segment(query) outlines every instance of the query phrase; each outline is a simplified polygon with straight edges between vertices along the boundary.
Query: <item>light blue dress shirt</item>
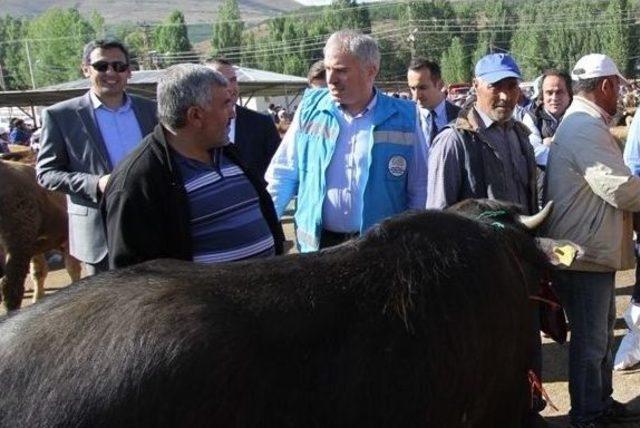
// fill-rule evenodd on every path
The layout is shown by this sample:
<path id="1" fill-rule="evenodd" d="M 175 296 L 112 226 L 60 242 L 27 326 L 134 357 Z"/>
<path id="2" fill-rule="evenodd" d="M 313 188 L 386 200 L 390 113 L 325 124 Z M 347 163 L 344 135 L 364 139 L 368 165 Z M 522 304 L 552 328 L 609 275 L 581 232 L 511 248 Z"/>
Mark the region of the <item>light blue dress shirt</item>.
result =
<path id="1" fill-rule="evenodd" d="M 430 147 L 432 143 L 430 140 L 432 121 L 431 119 L 432 111 L 426 108 L 418 107 L 418 110 L 420 118 L 420 123 L 427 146 Z M 436 113 L 435 120 L 437 128 L 436 132 L 440 131 L 444 127 L 448 124 L 446 109 L 446 100 L 444 99 L 432 110 Z"/>
<path id="2" fill-rule="evenodd" d="M 369 173 L 367 166 L 369 141 L 373 124 L 373 112 L 377 99 L 376 94 L 363 111 L 355 116 L 351 115 L 336 104 L 334 106 L 340 129 L 333 156 L 328 166 L 326 174 L 326 186 L 327 192 L 323 204 L 323 228 L 336 232 L 352 232 L 360 230 L 360 220 L 357 215 L 351 214 L 361 212 L 364 192 Z"/>
<path id="3" fill-rule="evenodd" d="M 132 106 L 131 100 L 125 93 L 126 101 L 122 106 L 115 110 L 109 108 L 104 105 L 96 95 L 92 92 L 90 96 L 97 124 L 102 136 L 113 168 L 135 148 L 143 138 L 139 124 Z"/>
<path id="4" fill-rule="evenodd" d="M 358 232 L 361 228 L 361 216 L 364 193 L 369 173 L 366 167 L 370 154 L 366 151 L 373 127 L 374 112 L 377 99 L 377 92 L 365 109 L 355 116 L 351 116 L 335 102 L 334 106 L 340 129 L 333 155 L 325 174 L 327 192 L 322 204 L 322 222 L 325 229 L 335 232 L 344 233 Z M 291 182 L 293 187 L 297 187 L 298 173 L 297 168 L 298 164 L 295 137 L 300 125 L 300 109 L 298 109 L 265 175 L 265 179 L 269 184 L 267 188 L 273 196 L 273 188 L 278 188 L 282 182 Z M 413 209 L 423 209 L 427 196 L 427 145 L 420 127 L 420 119 L 416 116 L 415 132 L 421 143 L 414 145 L 415 152 L 411 163 L 408 167 L 407 186 L 408 208 Z M 291 197 L 287 196 L 286 202 L 274 200 L 278 216 L 282 217 L 283 208 Z"/>
<path id="5" fill-rule="evenodd" d="M 624 150 L 624 161 L 634 175 L 640 176 L 640 109 L 638 109 L 635 114 L 629 129 L 629 131 Z"/>

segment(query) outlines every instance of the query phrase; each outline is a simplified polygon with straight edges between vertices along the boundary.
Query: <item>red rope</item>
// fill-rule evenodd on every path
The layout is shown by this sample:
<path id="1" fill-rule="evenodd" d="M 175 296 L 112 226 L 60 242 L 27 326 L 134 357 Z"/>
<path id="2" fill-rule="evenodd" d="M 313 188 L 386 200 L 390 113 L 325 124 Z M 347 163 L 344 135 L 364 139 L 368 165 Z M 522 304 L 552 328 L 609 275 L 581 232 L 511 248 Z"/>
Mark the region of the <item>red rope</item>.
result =
<path id="1" fill-rule="evenodd" d="M 560 410 L 554 405 L 539 379 L 533 370 L 529 370 L 528 375 L 528 379 L 531 387 L 530 391 L 531 399 L 531 407 L 533 407 L 533 398 L 536 391 L 541 395 L 553 410 L 558 411 Z"/>

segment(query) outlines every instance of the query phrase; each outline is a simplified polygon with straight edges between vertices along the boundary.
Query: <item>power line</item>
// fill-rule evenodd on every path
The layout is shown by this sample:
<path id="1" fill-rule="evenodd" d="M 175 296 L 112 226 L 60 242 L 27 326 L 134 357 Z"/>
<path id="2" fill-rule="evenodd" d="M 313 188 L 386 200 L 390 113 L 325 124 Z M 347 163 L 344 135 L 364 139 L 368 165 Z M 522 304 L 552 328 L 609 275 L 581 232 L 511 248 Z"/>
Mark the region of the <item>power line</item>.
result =
<path id="1" fill-rule="evenodd" d="M 339 8 L 332 8 L 327 10 L 325 6 L 314 12 L 305 12 L 285 14 L 267 18 L 243 18 L 231 20 L 223 20 L 193 24 L 179 23 L 174 24 L 166 23 L 139 23 L 138 28 L 150 28 L 178 26 L 197 26 L 208 25 L 212 26 L 217 23 L 244 23 L 256 21 L 264 23 L 280 19 L 308 18 L 318 15 L 339 13 L 345 11 L 355 11 L 359 9 L 374 10 L 378 8 L 390 7 L 410 4 L 405 0 L 393 0 L 395 1 L 361 4 Z M 531 20 L 521 20 L 517 16 L 512 18 L 513 23 L 503 22 L 483 22 L 476 16 L 468 18 L 440 18 L 418 19 L 408 19 L 407 22 L 426 25 L 434 28 L 448 25 L 462 27 L 462 31 L 480 31 L 488 29 L 514 29 L 521 25 L 534 25 L 538 27 L 541 23 L 535 17 Z M 595 24 L 602 24 L 601 20 L 594 20 L 576 21 L 573 16 L 568 12 L 564 15 L 556 13 L 553 20 L 545 20 L 544 27 L 570 22 L 574 27 Z M 43 38 L 26 38 L 4 41 L 0 41 L 0 44 L 65 40 L 82 37 L 79 35 L 66 36 Z M 618 22 L 625 23 L 635 23 L 639 19 L 636 15 L 628 18 L 623 18 Z M 447 34 L 450 30 L 433 31 L 433 34 Z M 599 15 L 606 13 L 602 10 Z"/>

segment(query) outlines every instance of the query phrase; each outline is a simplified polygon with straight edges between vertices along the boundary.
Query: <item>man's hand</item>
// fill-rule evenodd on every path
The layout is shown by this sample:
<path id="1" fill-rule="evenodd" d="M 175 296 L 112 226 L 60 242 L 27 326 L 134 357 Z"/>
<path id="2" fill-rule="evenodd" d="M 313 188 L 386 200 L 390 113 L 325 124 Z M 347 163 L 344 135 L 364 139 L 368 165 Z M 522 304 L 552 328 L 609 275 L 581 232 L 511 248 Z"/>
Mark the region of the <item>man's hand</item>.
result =
<path id="1" fill-rule="evenodd" d="M 100 193 L 104 193 L 105 189 L 110 177 L 110 174 L 108 174 L 101 177 L 100 178 L 98 184 L 98 186 Z"/>
<path id="2" fill-rule="evenodd" d="M 547 137 L 542 140 L 542 141 L 544 145 L 549 146 L 553 143 L 553 137 Z"/>

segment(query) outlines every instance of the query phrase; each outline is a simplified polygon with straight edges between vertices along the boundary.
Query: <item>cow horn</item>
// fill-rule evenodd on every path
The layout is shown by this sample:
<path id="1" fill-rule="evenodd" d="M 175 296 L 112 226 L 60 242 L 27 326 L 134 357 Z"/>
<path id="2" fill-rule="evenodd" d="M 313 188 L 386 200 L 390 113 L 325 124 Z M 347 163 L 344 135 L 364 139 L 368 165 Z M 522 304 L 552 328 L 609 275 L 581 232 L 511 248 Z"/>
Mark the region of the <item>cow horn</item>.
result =
<path id="1" fill-rule="evenodd" d="M 529 216 L 523 215 L 519 216 L 518 220 L 522 224 L 528 229 L 533 230 L 540 226 L 546 218 L 552 209 L 553 201 L 549 201 L 541 211 L 536 214 Z"/>

